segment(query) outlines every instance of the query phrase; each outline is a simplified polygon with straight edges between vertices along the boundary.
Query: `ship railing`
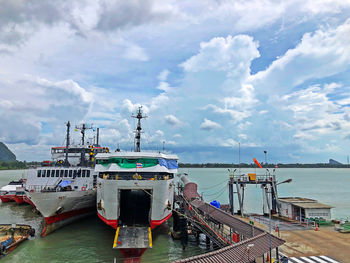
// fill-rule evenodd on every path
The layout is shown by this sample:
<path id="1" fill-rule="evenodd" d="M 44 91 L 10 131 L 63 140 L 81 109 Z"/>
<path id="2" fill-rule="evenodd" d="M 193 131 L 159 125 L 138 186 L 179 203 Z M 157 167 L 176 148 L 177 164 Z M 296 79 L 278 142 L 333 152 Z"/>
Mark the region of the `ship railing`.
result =
<path id="1" fill-rule="evenodd" d="M 173 179 L 173 174 L 161 175 L 157 175 L 151 174 L 153 175 L 147 175 L 140 173 L 131 173 L 127 175 L 118 174 L 100 173 L 98 177 L 102 179 L 109 180 L 144 180 L 159 181 Z"/>
<path id="2" fill-rule="evenodd" d="M 68 190 L 70 189 L 66 188 L 63 191 L 63 188 L 59 187 L 55 187 L 55 185 L 31 185 L 26 187 L 26 190 L 30 192 L 55 192 L 70 191 L 74 191 L 74 189 Z"/>

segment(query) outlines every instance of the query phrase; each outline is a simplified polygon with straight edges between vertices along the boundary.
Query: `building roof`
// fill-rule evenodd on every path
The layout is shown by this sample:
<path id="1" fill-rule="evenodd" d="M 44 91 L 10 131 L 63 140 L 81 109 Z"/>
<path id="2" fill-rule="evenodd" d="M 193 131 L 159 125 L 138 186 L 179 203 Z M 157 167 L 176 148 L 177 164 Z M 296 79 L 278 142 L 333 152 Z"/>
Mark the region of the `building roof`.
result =
<path id="1" fill-rule="evenodd" d="M 289 203 L 295 206 L 300 207 L 306 209 L 314 209 L 327 208 L 331 208 L 333 207 L 326 204 L 320 203 L 316 200 L 307 198 L 297 197 L 282 197 L 284 198 L 279 198 L 279 200 L 280 202 Z"/>
<path id="2" fill-rule="evenodd" d="M 187 262 L 196 263 L 210 263 L 227 262 L 244 263 L 253 262 L 257 258 L 261 257 L 269 251 L 269 243 L 270 241 L 268 233 L 264 232 L 260 234 L 251 238 L 249 238 L 241 242 L 237 243 L 231 245 L 214 251 L 203 254 L 180 260 L 174 261 L 176 263 L 183 263 Z M 271 250 L 279 246 L 283 245 L 284 241 L 274 236 L 271 236 Z"/>

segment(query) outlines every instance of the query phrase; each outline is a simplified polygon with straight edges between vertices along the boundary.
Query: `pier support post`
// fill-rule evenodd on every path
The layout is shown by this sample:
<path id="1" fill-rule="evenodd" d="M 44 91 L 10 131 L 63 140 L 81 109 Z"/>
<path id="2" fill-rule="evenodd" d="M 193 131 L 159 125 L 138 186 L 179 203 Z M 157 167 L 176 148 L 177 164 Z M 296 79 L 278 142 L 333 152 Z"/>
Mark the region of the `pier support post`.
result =
<path id="1" fill-rule="evenodd" d="M 231 179 L 229 182 L 229 198 L 230 212 L 233 216 L 234 214 L 234 200 L 233 187 L 233 183 Z"/>
<path id="2" fill-rule="evenodd" d="M 242 199 L 241 204 L 242 202 L 241 213 L 242 218 L 244 215 L 244 210 L 243 212 L 244 208 L 244 199 L 245 189 L 245 185 L 243 184 L 241 184 L 242 192 L 242 198 L 241 196 Z"/>
<path id="3" fill-rule="evenodd" d="M 239 184 L 237 183 L 239 182 L 236 182 L 236 186 L 237 190 L 238 198 L 240 209 L 239 215 L 240 214 L 242 217 L 243 215 L 243 201 L 241 193 L 241 188 Z"/>
<path id="4" fill-rule="evenodd" d="M 210 239 L 207 235 L 206 237 L 206 247 L 209 248 L 210 248 Z"/>

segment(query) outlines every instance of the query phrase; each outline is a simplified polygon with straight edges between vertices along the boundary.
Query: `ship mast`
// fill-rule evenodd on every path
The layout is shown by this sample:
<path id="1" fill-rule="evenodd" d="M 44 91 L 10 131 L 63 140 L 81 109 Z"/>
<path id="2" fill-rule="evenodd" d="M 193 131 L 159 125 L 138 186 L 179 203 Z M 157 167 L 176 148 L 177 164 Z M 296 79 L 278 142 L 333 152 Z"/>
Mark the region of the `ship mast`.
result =
<path id="1" fill-rule="evenodd" d="M 68 150 L 70 143 L 70 121 L 68 121 L 66 125 L 67 126 L 66 137 L 66 144 L 65 159 L 64 165 L 67 166 L 69 166 L 68 155 Z"/>
<path id="2" fill-rule="evenodd" d="M 84 123 L 80 125 L 76 125 L 75 128 L 76 130 L 80 130 L 82 137 L 82 146 L 81 157 L 80 164 L 81 166 L 85 166 L 86 165 L 85 150 L 84 144 L 85 142 L 85 131 L 89 129 L 93 129 L 92 124 L 91 125 L 87 125 Z"/>
<path id="3" fill-rule="evenodd" d="M 84 123 L 81 125 L 76 125 L 75 129 L 78 130 L 80 130 L 82 137 L 82 145 L 84 145 L 85 141 L 85 131 L 89 129 L 93 129 L 92 125 L 87 125 Z"/>
<path id="4" fill-rule="evenodd" d="M 141 119 L 149 117 L 145 115 L 142 115 L 142 110 L 141 112 L 142 107 L 141 105 L 138 109 L 137 115 L 132 115 L 132 117 L 138 119 L 138 122 L 136 130 L 134 131 L 135 133 L 135 137 L 134 141 L 135 147 L 135 152 L 140 152 L 141 133 L 142 128 L 141 125 Z"/>

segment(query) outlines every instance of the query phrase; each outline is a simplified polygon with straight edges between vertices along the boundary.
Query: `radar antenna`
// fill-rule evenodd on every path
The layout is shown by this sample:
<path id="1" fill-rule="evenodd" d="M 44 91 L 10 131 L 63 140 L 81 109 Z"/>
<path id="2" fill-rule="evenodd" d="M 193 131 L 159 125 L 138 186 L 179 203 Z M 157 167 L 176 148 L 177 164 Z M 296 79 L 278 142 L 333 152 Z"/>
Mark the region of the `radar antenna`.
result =
<path id="1" fill-rule="evenodd" d="M 82 141 L 81 139 L 82 145 L 80 163 L 81 166 L 85 166 L 86 165 L 85 150 L 84 143 L 85 145 L 85 131 L 90 129 L 93 130 L 93 127 L 91 123 L 91 125 L 87 125 L 84 123 L 80 125 L 76 125 L 75 128 L 76 132 L 78 130 L 80 130 L 82 137 Z"/>
<path id="2" fill-rule="evenodd" d="M 135 152 L 140 152 L 141 132 L 142 130 L 141 123 L 141 119 L 149 117 L 147 116 L 142 114 L 142 107 L 141 105 L 138 109 L 136 117 L 135 115 L 132 115 L 132 117 L 138 119 L 138 122 L 136 130 L 134 131 L 135 135 L 134 143 L 135 145 Z"/>
<path id="3" fill-rule="evenodd" d="M 88 125 L 84 123 L 80 125 L 76 125 L 75 127 L 76 131 L 79 130 L 80 130 L 82 137 L 82 145 L 84 145 L 85 141 L 85 131 L 91 129 L 92 131 L 93 127 L 91 123 L 91 125 Z"/>
<path id="4" fill-rule="evenodd" d="M 68 155 L 68 151 L 70 150 L 68 150 L 70 143 L 70 121 L 68 121 L 66 125 L 67 126 L 66 137 L 66 143 L 65 156 L 65 160 L 64 164 L 67 168 L 69 166 Z"/>

